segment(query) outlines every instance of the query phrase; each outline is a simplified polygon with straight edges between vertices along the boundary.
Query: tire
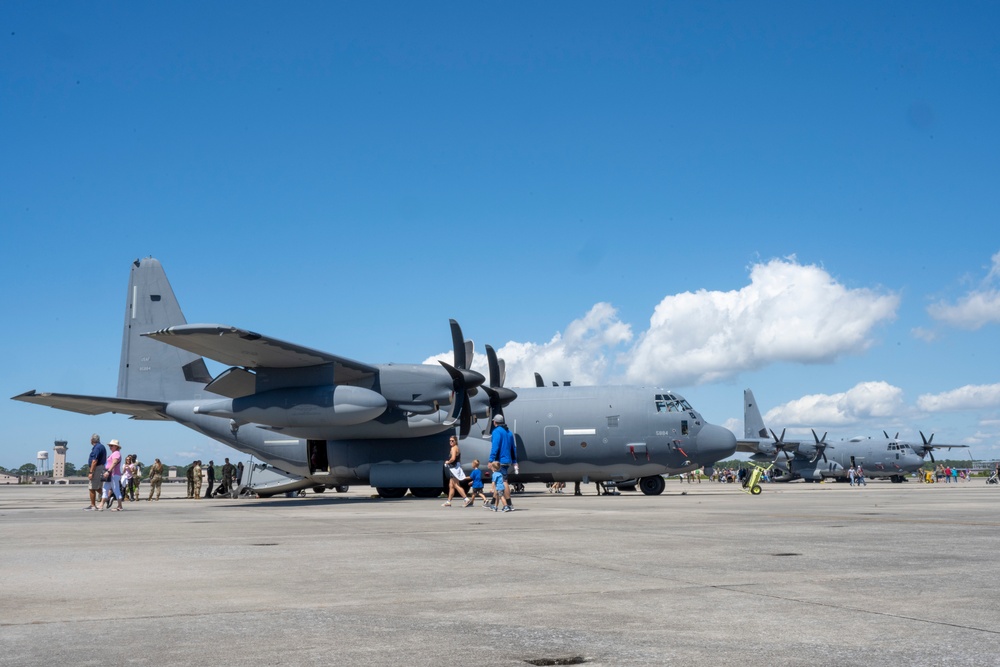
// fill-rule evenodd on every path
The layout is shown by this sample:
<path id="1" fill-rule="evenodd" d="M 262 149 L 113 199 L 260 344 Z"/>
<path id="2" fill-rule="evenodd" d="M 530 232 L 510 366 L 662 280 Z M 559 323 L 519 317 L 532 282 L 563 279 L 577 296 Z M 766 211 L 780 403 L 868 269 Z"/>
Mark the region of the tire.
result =
<path id="1" fill-rule="evenodd" d="M 759 485 L 755 485 L 750 489 L 750 493 L 753 495 L 757 495 L 761 494 L 762 490 L 761 486 Z"/>
<path id="2" fill-rule="evenodd" d="M 326 488 L 325 486 L 316 486 L 312 488 L 313 492 L 318 494 L 321 493 L 325 492 Z"/>
<path id="3" fill-rule="evenodd" d="M 333 487 L 336 492 L 339 493 L 345 493 L 349 490 L 349 486 L 347 485 L 340 485 Z"/>
<path id="4" fill-rule="evenodd" d="M 661 495 L 665 489 L 666 484 L 664 478 L 659 475 L 641 478 L 637 484 L 644 495 Z"/>
<path id="5" fill-rule="evenodd" d="M 382 498 L 387 499 L 397 499 L 405 496 L 407 489 L 404 487 L 397 488 L 391 487 L 377 487 L 376 490 L 377 494 Z"/>

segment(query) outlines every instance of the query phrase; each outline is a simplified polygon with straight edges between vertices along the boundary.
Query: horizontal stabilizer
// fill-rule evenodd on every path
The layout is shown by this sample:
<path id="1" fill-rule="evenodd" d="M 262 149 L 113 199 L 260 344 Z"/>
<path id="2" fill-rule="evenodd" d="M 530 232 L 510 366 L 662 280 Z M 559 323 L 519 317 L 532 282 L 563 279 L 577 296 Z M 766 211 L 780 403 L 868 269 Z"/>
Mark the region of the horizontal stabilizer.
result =
<path id="1" fill-rule="evenodd" d="M 78 413 L 92 415 L 108 413 L 125 414 L 140 420 L 171 420 L 166 414 L 166 403 L 162 402 L 134 399 L 90 396 L 53 393 L 38 393 L 32 390 L 11 399 Z"/>
<path id="2" fill-rule="evenodd" d="M 193 324 L 171 327 L 142 335 L 178 348 L 183 349 L 227 365 L 249 368 L 298 368 L 330 364 L 335 365 L 334 382 L 347 383 L 377 374 L 378 368 L 356 361 L 233 327 L 211 324 Z"/>

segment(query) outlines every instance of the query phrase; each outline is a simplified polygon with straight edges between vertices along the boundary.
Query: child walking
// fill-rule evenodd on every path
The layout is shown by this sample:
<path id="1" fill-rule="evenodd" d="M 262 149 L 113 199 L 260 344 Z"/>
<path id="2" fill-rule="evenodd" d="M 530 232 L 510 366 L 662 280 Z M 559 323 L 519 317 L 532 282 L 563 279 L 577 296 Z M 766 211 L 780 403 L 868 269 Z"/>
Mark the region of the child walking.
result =
<path id="1" fill-rule="evenodd" d="M 505 487 L 505 481 L 502 474 L 500 474 L 500 462 L 494 461 L 488 465 L 493 474 L 491 475 L 493 490 L 493 503 L 492 507 L 493 511 L 511 512 L 511 508 L 508 505 L 504 495 Z"/>
<path id="2" fill-rule="evenodd" d="M 476 459 L 472 461 L 472 469 L 469 476 L 471 481 L 471 489 L 467 506 L 473 505 L 477 496 L 482 498 L 484 506 L 489 502 L 484 492 L 484 485 L 481 472 L 479 468 L 480 464 L 480 460 Z"/>

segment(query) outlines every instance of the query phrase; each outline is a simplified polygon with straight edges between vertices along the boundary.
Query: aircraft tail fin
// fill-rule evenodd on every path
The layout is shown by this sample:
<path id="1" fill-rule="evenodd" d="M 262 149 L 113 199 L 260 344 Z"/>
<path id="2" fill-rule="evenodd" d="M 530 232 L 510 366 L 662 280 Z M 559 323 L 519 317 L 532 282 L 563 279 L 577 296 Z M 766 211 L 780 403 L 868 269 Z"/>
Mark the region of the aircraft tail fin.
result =
<path id="1" fill-rule="evenodd" d="M 140 335 L 173 326 L 187 323 L 160 262 L 152 257 L 134 261 L 131 268 L 126 305 L 121 358 L 117 393 L 117 397 L 157 401 L 180 400 L 193 398 L 204 393 L 204 386 L 212 380 L 203 358 L 197 355 Z"/>
<path id="2" fill-rule="evenodd" d="M 749 388 L 744 391 L 744 415 L 745 437 L 749 439 L 764 438 L 769 436 L 753 394 Z"/>

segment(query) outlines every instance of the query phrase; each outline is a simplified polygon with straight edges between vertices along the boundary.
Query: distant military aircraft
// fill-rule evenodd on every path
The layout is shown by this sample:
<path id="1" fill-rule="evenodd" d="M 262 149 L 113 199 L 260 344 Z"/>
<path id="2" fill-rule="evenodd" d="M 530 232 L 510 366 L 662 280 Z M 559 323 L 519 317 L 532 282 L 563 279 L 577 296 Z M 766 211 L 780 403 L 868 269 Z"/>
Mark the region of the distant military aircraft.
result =
<path id="1" fill-rule="evenodd" d="M 737 450 L 751 453 L 754 461 L 772 461 L 783 474 L 776 477 L 776 481 L 789 481 L 800 478 L 817 482 L 825 478 L 846 478 L 848 468 L 860 464 L 868 477 L 888 478 L 895 482 L 903 482 L 907 475 L 921 468 L 924 459 L 906 442 L 887 438 L 886 442 L 858 437 L 833 443 L 826 443 L 826 432 L 822 438 L 812 431 L 813 441 L 793 441 L 785 439 L 785 430 L 779 436 L 766 428 L 751 390 L 746 388 L 744 395 L 745 437 L 737 442 Z"/>
<path id="2" fill-rule="evenodd" d="M 735 437 L 727 429 L 707 423 L 682 397 L 669 391 L 640 387 L 559 387 L 512 389 L 503 387 L 503 365 L 488 347 L 490 380 L 471 370 L 472 343 L 464 340 L 456 322 L 452 324 L 454 364 L 367 364 L 272 338 L 248 330 L 215 324 L 187 324 L 159 261 L 149 257 L 132 263 L 127 300 L 117 398 L 29 391 L 13 399 L 85 414 L 119 413 L 143 420 L 174 421 L 260 459 L 285 475 L 285 481 L 268 485 L 270 494 L 305 488 L 323 489 L 362 483 L 373 485 L 382 497 L 401 497 L 409 488 L 415 495 L 432 497 L 441 492 L 449 435 L 458 429 L 466 468 L 474 457 L 486 462 L 490 445 L 487 429 L 472 430 L 478 418 L 504 412 L 516 439 L 521 481 L 609 481 L 638 478 L 645 494 L 659 494 L 665 486 L 661 476 L 708 466 L 735 453 Z M 206 357 L 230 367 L 213 379 L 204 361 Z"/>

